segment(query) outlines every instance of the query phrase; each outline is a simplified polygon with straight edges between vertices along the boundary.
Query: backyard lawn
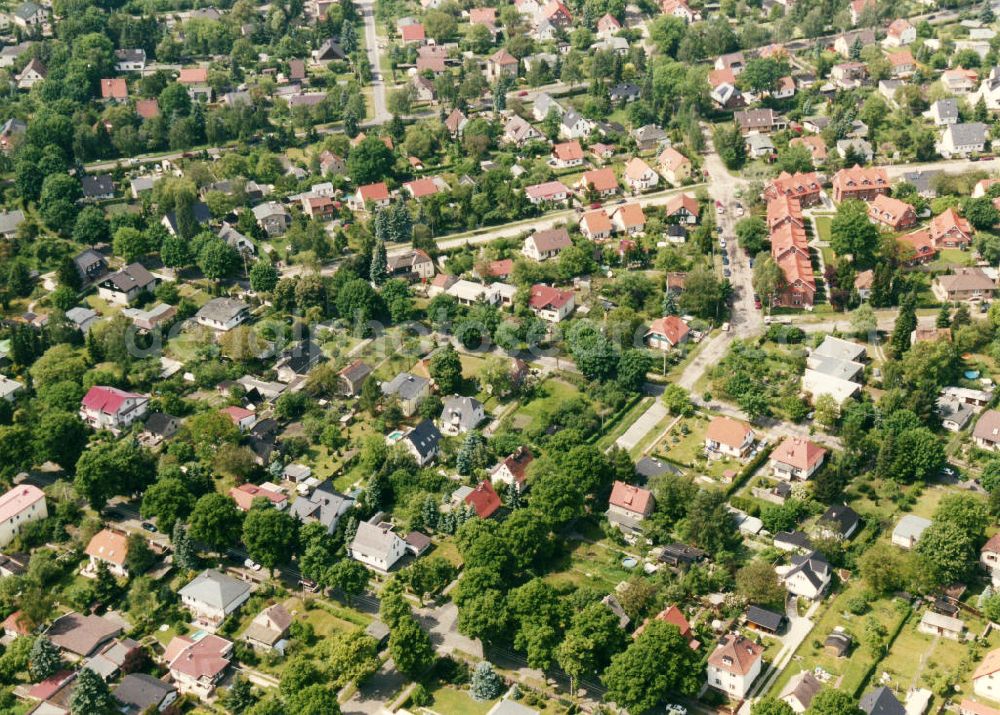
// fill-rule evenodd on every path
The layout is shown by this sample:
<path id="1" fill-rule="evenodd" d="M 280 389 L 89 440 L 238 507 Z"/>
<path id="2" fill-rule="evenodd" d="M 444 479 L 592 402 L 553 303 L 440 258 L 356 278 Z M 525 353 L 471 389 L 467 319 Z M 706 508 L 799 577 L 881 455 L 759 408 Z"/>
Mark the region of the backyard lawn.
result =
<path id="1" fill-rule="evenodd" d="M 707 460 L 704 455 L 705 437 L 710 420 L 700 414 L 696 416 L 680 420 L 663 439 L 651 450 L 651 454 L 664 456 L 677 464 L 694 469 L 716 480 L 722 480 L 725 471 L 740 472 L 743 462 L 728 457 Z"/>
<path id="2" fill-rule="evenodd" d="M 574 541 L 569 543 L 568 551 L 560 558 L 561 562 L 545 580 L 554 585 L 572 584 L 576 586 L 594 586 L 611 592 L 620 582 L 629 578 L 633 573 L 642 573 L 638 567 L 632 570 L 626 569 L 621 563 L 626 556 L 625 549 L 604 538 L 593 543 L 586 541 Z"/>
<path id="3" fill-rule="evenodd" d="M 871 602 L 869 612 L 859 616 L 851 614 L 847 609 L 847 604 L 853 596 L 861 595 L 865 589 L 864 585 L 859 582 L 849 585 L 836 595 L 814 619 L 816 623 L 810 635 L 800 646 L 789 665 L 772 686 L 771 693 L 777 695 L 794 675 L 803 670 L 814 670 L 819 668 L 830 676 L 828 680 L 831 686 L 852 694 L 863 686 L 865 677 L 874 659 L 870 651 L 858 642 L 863 634 L 865 621 L 872 615 L 891 633 L 902 617 L 897 607 L 905 602 L 895 599 L 884 599 Z M 823 642 L 838 625 L 854 637 L 855 645 L 847 658 L 838 658 L 823 650 Z"/>
<path id="4" fill-rule="evenodd" d="M 485 715 L 496 704 L 496 700 L 477 702 L 465 690 L 461 690 L 449 685 L 443 685 L 429 692 L 433 699 L 432 704 L 428 707 L 418 708 L 417 712 L 427 715 Z"/>
<path id="5" fill-rule="evenodd" d="M 538 422 L 544 420 L 546 415 L 553 413 L 560 404 L 581 394 L 575 386 L 558 378 L 549 378 L 539 386 L 536 397 L 526 404 L 521 406 L 515 413 L 515 426 L 520 429 L 528 429 Z"/>

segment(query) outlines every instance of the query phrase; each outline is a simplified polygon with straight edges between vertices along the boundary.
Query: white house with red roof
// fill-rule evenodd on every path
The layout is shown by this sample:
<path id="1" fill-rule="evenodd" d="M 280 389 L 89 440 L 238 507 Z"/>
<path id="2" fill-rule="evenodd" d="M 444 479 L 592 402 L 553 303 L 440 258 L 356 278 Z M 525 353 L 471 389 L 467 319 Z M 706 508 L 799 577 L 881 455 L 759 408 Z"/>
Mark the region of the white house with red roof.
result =
<path id="1" fill-rule="evenodd" d="M 145 395 L 128 392 L 111 386 L 93 386 L 86 394 L 82 400 L 79 414 L 81 419 L 96 430 L 106 429 L 115 432 L 123 430 L 147 414 L 149 400 Z"/>
<path id="2" fill-rule="evenodd" d="M 610 13 L 607 13 L 599 19 L 597 23 L 597 36 L 602 39 L 614 36 L 622 27 L 621 23 Z"/>
<path id="3" fill-rule="evenodd" d="M 389 205 L 391 199 L 388 187 L 385 182 L 377 182 L 377 183 L 366 185 L 358 188 L 354 195 L 349 199 L 348 203 L 351 209 L 357 211 L 364 211 L 369 204 L 379 207 L 384 207 Z"/>
<path id="4" fill-rule="evenodd" d="M 241 511 L 249 511 L 255 499 L 266 499 L 278 510 L 284 509 L 288 503 L 288 496 L 281 492 L 249 483 L 245 483 L 230 489 L 229 494 Z"/>
<path id="5" fill-rule="evenodd" d="M 632 191 L 636 192 L 643 191 L 653 188 L 658 184 L 659 176 L 642 158 L 634 157 L 626 163 L 623 174 L 624 181 Z"/>
<path id="6" fill-rule="evenodd" d="M 564 142 L 553 145 L 551 164 L 557 168 L 565 168 L 582 165 L 584 154 L 581 144 L 578 140 Z"/>
<path id="7" fill-rule="evenodd" d="M 521 446 L 492 469 L 490 477 L 493 482 L 501 482 L 510 486 L 514 486 L 518 491 L 524 491 L 527 474 L 527 469 L 534 459 L 533 455 L 529 448 Z"/>
<path id="8" fill-rule="evenodd" d="M 770 457 L 770 465 L 774 476 L 787 481 L 798 480 L 808 480 L 819 468 L 824 462 L 827 451 L 822 447 L 807 439 L 799 437 L 786 437 L 774 450 Z"/>
<path id="9" fill-rule="evenodd" d="M 123 533 L 107 529 L 103 529 L 90 539 L 84 553 L 89 557 L 89 561 L 80 574 L 89 578 L 96 577 L 98 567 L 101 563 L 105 564 L 113 575 L 123 578 L 127 578 L 129 574 L 126 564 L 128 552 L 128 537 Z"/>
<path id="10" fill-rule="evenodd" d="M 653 321 L 644 337 L 647 346 L 665 351 L 669 350 L 688 340 L 690 331 L 688 325 L 676 315 L 669 315 Z"/>
<path id="11" fill-rule="evenodd" d="M 219 411 L 231 419 L 234 425 L 239 428 L 241 432 L 245 432 L 253 426 L 257 418 L 256 413 L 243 407 L 235 406 L 229 406 Z"/>
<path id="12" fill-rule="evenodd" d="M 605 197 L 613 195 L 619 192 L 620 188 L 614 170 L 609 167 L 587 171 L 583 174 L 577 185 L 583 191 L 591 190 L 599 197 Z"/>
<path id="13" fill-rule="evenodd" d="M 529 307 L 536 316 L 548 322 L 555 323 L 560 322 L 570 315 L 575 308 L 575 299 L 572 291 L 565 291 L 541 284 L 532 285 L 529 301 Z"/>
<path id="14" fill-rule="evenodd" d="M 183 693 L 189 693 L 203 699 L 210 696 L 230 665 L 233 643 L 219 636 L 208 634 L 196 640 L 188 636 L 175 636 L 166 647 L 163 658 L 178 689 Z"/>
<path id="15" fill-rule="evenodd" d="M 560 181 L 556 180 L 525 187 L 525 194 L 530 203 L 537 205 L 547 202 L 551 202 L 566 201 L 571 194 L 571 190 Z"/>
<path id="16" fill-rule="evenodd" d="M 975 694 L 996 701 L 1000 701 L 1000 649 L 995 649 L 986 654 L 982 661 L 973 673 L 973 689 Z"/>
<path id="17" fill-rule="evenodd" d="M 748 424 L 726 416 L 716 416 L 711 421 L 706 432 L 705 445 L 708 451 L 738 458 L 745 456 L 749 451 L 754 439 L 754 433 Z"/>
<path id="18" fill-rule="evenodd" d="M 741 699 L 747 695 L 751 686 L 761 672 L 764 647 L 738 634 L 726 634 L 720 641 L 708 659 L 707 672 L 707 681 L 708 685 L 724 692 L 732 698 Z"/>
<path id="19" fill-rule="evenodd" d="M 29 523 L 46 518 L 48 514 L 45 495 L 38 487 L 28 484 L 22 484 L 13 488 L 0 497 L 0 548 L 5 547 L 12 542 L 19 533 L 22 527 Z"/>
<path id="20" fill-rule="evenodd" d="M 884 43 L 888 47 L 902 47 L 913 43 L 916 39 L 916 29 L 906 18 L 899 18 L 890 23 Z"/>
<path id="21" fill-rule="evenodd" d="M 610 218 L 604 209 L 598 209 L 584 214 L 580 222 L 580 230 L 583 235 L 590 240 L 595 241 L 607 240 L 611 235 L 613 226 Z"/>
<path id="22" fill-rule="evenodd" d="M 634 235 L 643 233 L 646 225 L 646 217 L 640 204 L 636 203 L 617 206 L 613 209 L 610 217 L 614 228 L 617 232 L 629 235 Z"/>
<path id="23" fill-rule="evenodd" d="M 490 480 L 486 479 L 481 482 L 470 492 L 464 498 L 464 503 L 474 509 L 478 517 L 484 519 L 492 517 L 501 507 L 501 502 L 499 497 L 494 489 Z"/>
<path id="24" fill-rule="evenodd" d="M 691 9 L 685 0 L 662 0 L 661 5 L 662 14 L 673 16 L 683 20 L 689 24 L 701 20 L 701 14 Z"/>
<path id="25" fill-rule="evenodd" d="M 641 522 L 652 514 L 656 502 L 650 490 L 632 485 L 619 481 L 615 481 L 612 488 L 607 514 L 608 520 L 624 532 L 638 533 L 641 529 Z"/>

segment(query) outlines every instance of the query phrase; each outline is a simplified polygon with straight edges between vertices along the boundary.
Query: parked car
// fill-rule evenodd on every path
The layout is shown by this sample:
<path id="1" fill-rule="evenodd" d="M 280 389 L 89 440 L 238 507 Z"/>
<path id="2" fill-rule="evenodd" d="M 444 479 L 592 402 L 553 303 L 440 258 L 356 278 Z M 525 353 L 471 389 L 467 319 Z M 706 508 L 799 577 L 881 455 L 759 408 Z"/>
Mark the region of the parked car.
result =
<path id="1" fill-rule="evenodd" d="M 157 533 L 157 527 L 150 522 L 144 522 L 140 525 L 143 529 L 151 533 Z"/>
<path id="2" fill-rule="evenodd" d="M 249 558 L 245 559 L 243 564 L 245 568 L 249 569 L 256 572 L 261 570 L 261 565 Z"/>

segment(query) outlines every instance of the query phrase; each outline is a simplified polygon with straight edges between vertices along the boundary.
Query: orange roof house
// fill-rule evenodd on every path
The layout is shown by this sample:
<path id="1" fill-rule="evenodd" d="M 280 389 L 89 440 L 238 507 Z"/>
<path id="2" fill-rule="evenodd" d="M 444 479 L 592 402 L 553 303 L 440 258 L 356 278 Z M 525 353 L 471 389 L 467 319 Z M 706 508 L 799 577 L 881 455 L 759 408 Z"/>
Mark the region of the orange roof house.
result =
<path id="1" fill-rule="evenodd" d="M 670 315 L 654 320 L 645 334 L 644 338 L 649 347 L 667 350 L 687 340 L 690 332 L 689 326 L 677 316 Z"/>
<path id="2" fill-rule="evenodd" d="M 484 519 L 489 518 L 499 510 L 501 506 L 501 502 L 490 481 L 486 479 L 476 486 L 474 490 L 465 496 L 464 500 L 466 504 L 471 506 L 475 509 L 477 516 Z"/>
<path id="3" fill-rule="evenodd" d="M 972 242 L 973 230 L 969 222 L 964 218 L 958 215 L 954 208 L 950 207 L 932 219 L 929 225 L 930 237 L 936 247 L 948 247 L 967 246 Z"/>
<path id="4" fill-rule="evenodd" d="M 772 469 L 775 476 L 786 479 L 808 479 L 824 462 L 827 451 L 822 447 L 807 439 L 796 437 L 786 437 L 774 450 L 770 457 Z"/>
<path id="5" fill-rule="evenodd" d="M 185 68 L 180 70 L 179 76 L 177 81 L 182 84 L 202 84 L 207 82 L 207 68 L 201 67 Z"/>
<path id="6" fill-rule="evenodd" d="M 890 186 L 888 177 L 885 170 L 881 167 L 863 168 L 856 164 L 854 167 L 842 169 L 835 174 L 832 181 L 833 187 L 833 199 L 837 204 L 848 199 L 857 199 L 869 201 L 881 194 L 887 193 Z"/>
<path id="7" fill-rule="evenodd" d="M 710 421 L 706 433 L 706 447 L 711 451 L 716 451 L 737 456 L 741 456 L 747 452 L 754 436 L 753 432 L 748 424 L 726 416 L 716 416 Z"/>
<path id="8" fill-rule="evenodd" d="M 122 100 L 128 97 L 127 81 L 123 78 L 105 78 L 100 81 L 101 89 L 101 98 L 107 100 Z"/>
<path id="9" fill-rule="evenodd" d="M 790 174 L 784 171 L 765 187 L 765 198 L 771 198 L 783 195 L 798 199 L 802 206 L 807 207 L 817 203 L 820 199 L 822 187 L 816 174 L 812 172 Z"/>
<path id="10" fill-rule="evenodd" d="M 868 210 L 869 219 L 874 223 L 882 225 L 896 231 L 915 225 L 917 220 L 913 206 L 898 199 L 880 193 L 869 203 Z"/>
<path id="11" fill-rule="evenodd" d="M 914 265 L 929 262 L 935 259 L 938 254 L 938 249 L 936 248 L 928 230 L 922 229 L 899 237 L 895 240 L 906 249 L 909 255 L 904 257 L 904 262 L 908 265 Z"/>
<path id="12" fill-rule="evenodd" d="M 614 194 L 619 191 L 618 181 L 612 168 L 608 167 L 599 169 L 591 170 L 584 173 L 578 183 L 578 186 L 584 190 L 591 189 L 600 196 L 605 196 Z"/>
<path id="13" fill-rule="evenodd" d="M 602 209 L 587 212 L 582 218 L 580 224 L 580 232 L 590 240 L 601 240 L 610 237 L 612 230 L 612 223 L 607 213 Z"/>

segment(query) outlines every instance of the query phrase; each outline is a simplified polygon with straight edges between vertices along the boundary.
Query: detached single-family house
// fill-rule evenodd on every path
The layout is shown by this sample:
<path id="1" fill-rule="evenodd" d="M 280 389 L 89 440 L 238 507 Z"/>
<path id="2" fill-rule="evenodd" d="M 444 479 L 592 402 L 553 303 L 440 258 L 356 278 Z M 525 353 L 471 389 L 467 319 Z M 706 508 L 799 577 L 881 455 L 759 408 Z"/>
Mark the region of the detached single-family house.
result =
<path id="1" fill-rule="evenodd" d="M 770 456 L 770 466 L 774 476 L 787 481 L 798 480 L 808 480 L 819 468 L 825 462 L 826 450 L 808 439 L 797 437 L 786 437 L 773 451 Z"/>
<path id="2" fill-rule="evenodd" d="M 907 715 L 907 711 L 890 689 L 884 686 L 880 686 L 874 690 L 867 693 L 859 700 L 859 708 L 867 715 Z"/>
<path id="3" fill-rule="evenodd" d="M 194 316 L 197 323 L 221 332 L 229 331 L 249 318 L 249 306 L 241 301 L 227 297 L 213 298 L 198 310 Z"/>
<path id="4" fill-rule="evenodd" d="M 678 317 L 673 315 L 668 315 L 652 322 L 644 337 L 646 343 L 649 347 L 667 351 L 688 340 L 690 329 L 688 325 Z"/>
<path id="5" fill-rule="evenodd" d="M 822 555 L 815 551 L 806 555 L 792 554 L 791 559 L 791 567 L 778 571 L 789 593 L 793 595 L 814 600 L 819 599 L 829 586 L 832 578 L 832 568 Z"/>
<path id="6" fill-rule="evenodd" d="M 351 558 L 380 573 L 386 573 L 406 554 L 406 542 L 395 533 L 391 525 L 383 523 L 375 524 L 366 521 L 358 524 L 357 531 L 347 550 Z"/>
<path id="7" fill-rule="evenodd" d="M 810 706 L 815 696 L 822 688 L 822 684 L 811 670 L 803 670 L 793 677 L 779 695 L 779 699 L 788 704 L 796 715 L 802 715 Z"/>
<path id="8" fill-rule="evenodd" d="M 80 419 L 96 430 L 106 429 L 115 432 L 123 430 L 147 414 L 149 400 L 145 395 L 128 392 L 111 386 L 92 386 L 81 401 L 79 415 Z"/>
<path id="9" fill-rule="evenodd" d="M 474 398 L 454 395 L 444 398 L 440 421 L 442 433 L 452 436 L 469 432 L 475 429 L 485 418 L 485 413 L 483 404 Z"/>
<path id="10" fill-rule="evenodd" d="M 524 240 L 522 254 L 535 261 L 542 261 L 552 258 L 556 258 L 563 249 L 570 247 L 572 243 L 568 231 L 564 228 L 554 228 L 535 232 Z"/>
<path id="11" fill-rule="evenodd" d="M 957 100 L 950 98 L 943 98 L 932 103 L 928 111 L 924 113 L 927 117 L 931 118 L 936 126 L 945 126 L 957 124 L 959 120 L 959 110 Z"/>
<path id="12" fill-rule="evenodd" d="M 48 514 L 45 494 L 36 486 L 29 484 L 22 484 L 14 487 L 0 497 L 0 548 L 4 548 L 12 542 L 24 526 L 32 522 L 47 518 Z"/>
<path id="13" fill-rule="evenodd" d="M 177 687 L 145 673 L 128 673 L 112 691 L 114 698 L 124 707 L 126 715 L 136 715 L 153 712 L 166 713 L 176 701 L 178 697 Z"/>
<path id="14" fill-rule="evenodd" d="M 637 157 L 634 157 L 626 163 L 623 174 L 623 178 L 627 186 L 634 192 L 645 191 L 655 187 L 659 180 L 659 175 L 643 160 Z"/>
<path id="15" fill-rule="evenodd" d="M 722 637 L 714 651 L 709 656 L 707 668 L 707 679 L 708 685 L 719 690 L 736 699 L 743 699 L 748 693 L 753 683 L 761 672 L 764 647 L 738 634 L 732 633 Z"/>
<path id="16" fill-rule="evenodd" d="M 972 675 L 973 690 L 976 695 L 995 701 L 1000 701 L 1000 649 L 996 649 L 987 653 Z"/>
<path id="17" fill-rule="evenodd" d="M 273 604 L 260 612 L 251 622 L 242 635 L 243 640 L 255 648 L 265 651 L 274 651 L 283 652 L 284 648 L 282 642 L 288 632 L 293 620 L 292 616 L 282 604 Z"/>
<path id="18" fill-rule="evenodd" d="M 916 41 L 916 29 L 906 18 L 899 18 L 890 23 L 884 43 L 884 44 L 890 47 L 901 47 L 909 45 Z"/>
<path id="19" fill-rule="evenodd" d="M 754 440 L 755 435 L 749 425 L 729 417 L 721 416 L 716 416 L 711 421 L 706 432 L 705 445 L 707 450 L 712 453 L 716 453 L 737 458 L 743 458 L 749 452 Z"/>
<path id="20" fill-rule="evenodd" d="M 135 301 L 143 292 L 152 291 L 159 281 L 141 264 L 136 262 L 128 265 L 122 269 L 106 277 L 98 286 L 98 295 L 102 299 L 115 304 L 125 306 Z"/>
<path id="21" fill-rule="evenodd" d="M 991 409 L 984 411 L 977 422 L 973 432 L 973 439 L 976 446 L 982 449 L 992 451 L 996 451 L 1000 445 L 1000 411 Z"/>
<path id="22" fill-rule="evenodd" d="M 937 150 L 944 158 L 961 157 L 966 157 L 972 154 L 984 152 L 987 139 L 987 126 L 980 122 L 970 122 L 968 123 L 957 123 L 947 125 L 937 146 Z"/>
<path id="23" fill-rule="evenodd" d="M 338 373 L 339 384 L 341 394 L 348 396 L 356 396 L 360 394 L 362 386 L 364 382 L 372 372 L 372 369 L 360 359 L 358 359 L 341 369 Z"/>
<path id="24" fill-rule="evenodd" d="M 584 214 L 580 222 L 580 230 L 582 235 L 595 242 L 602 241 L 610 238 L 612 231 L 612 224 L 607 212 L 603 209 L 597 209 Z"/>
<path id="25" fill-rule="evenodd" d="M 647 489 L 627 484 L 620 481 L 615 481 L 612 488 L 607 515 L 608 520 L 624 532 L 636 534 L 641 533 L 641 522 L 652 514 L 655 501 L 651 491 Z"/>
<path id="26" fill-rule="evenodd" d="M 250 510 L 256 500 L 264 500 L 278 510 L 282 510 L 288 506 L 288 497 L 285 493 L 250 483 L 245 483 L 230 489 L 229 494 L 240 510 L 246 512 Z"/>
<path id="27" fill-rule="evenodd" d="M 249 598 L 252 590 L 250 584 L 213 569 L 207 569 L 199 574 L 179 591 L 182 605 L 192 613 L 194 623 L 212 634 L 226 618 L 240 608 Z"/>
<path id="28" fill-rule="evenodd" d="M 439 454 L 442 436 L 440 432 L 431 421 L 425 419 L 403 436 L 400 442 L 413 456 L 420 466 L 424 466 L 434 459 Z"/>
<path id="29" fill-rule="evenodd" d="M 136 49 L 127 48 L 115 50 L 115 69 L 119 72 L 142 72 L 146 66 L 146 54 L 145 50 L 140 48 Z"/>
<path id="30" fill-rule="evenodd" d="M 272 200 L 254 207 L 252 210 L 255 218 L 258 224 L 265 232 L 270 237 L 280 236 L 286 231 L 291 224 L 291 216 L 287 209 L 281 204 Z"/>
<path id="31" fill-rule="evenodd" d="M 122 578 L 128 578 L 129 573 L 126 563 L 128 552 L 128 537 L 123 533 L 104 528 L 91 538 L 84 552 L 90 559 L 81 574 L 88 577 L 96 577 L 99 565 L 104 563 L 113 575 Z"/>
<path id="32" fill-rule="evenodd" d="M 896 525 L 893 530 L 891 539 L 893 544 L 905 549 L 912 549 L 916 544 L 922 534 L 931 524 L 931 520 L 911 514 L 907 514 L 902 517 Z"/>
<path id="33" fill-rule="evenodd" d="M 187 636 L 175 636 L 166 647 L 163 658 L 178 689 L 183 693 L 188 693 L 204 699 L 211 695 L 229 667 L 234 643 L 218 636 L 210 634 L 197 639 Z"/>
<path id="34" fill-rule="evenodd" d="M 931 220 L 928 229 L 930 238 L 936 248 L 966 247 L 972 243 L 974 231 L 968 220 L 960 216 L 953 207 L 949 207 Z"/>
<path id="35" fill-rule="evenodd" d="M 688 158 L 672 147 L 665 147 L 656 160 L 660 173 L 664 179 L 675 186 L 680 186 L 691 177 L 692 169 L 692 162 Z"/>
<path id="36" fill-rule="evenodd" d="M 548 286 L 540 284 L 534 284 L 531 289 L 529 300 L 529 307 L 540 319 L 553 323 L 558 323 L 572 313 L 575 307 L 575 300 L 573 291 L 564 291 Z"/>
<path id="37" fill-rule="evenodd" d="M 932 291 L 940 300 L 950 302 L 990 300 L 996 291 L 996 285 L 993 279 L 980 268 L 976 267 L 964 267 L 954 269 L 952 274 L 940 275 L 932 281 Z"/>
<path id="38" fill-rule="evenodd" d="M 389 397 L 397 397 L 400 407 L 405 417 L 409 417 L 413 415 L 430 392 L 430 380 L 407 372 L 398 373 L 391 381 L 381 384 L 382 393 Z"/>
<path id="39" fill-rule="evenodd" d="M 490 477 L 493 482 L 500 482 L 514 487 L 519 491 L 523 491 L 526 487 L 527 468 L 535 458 L 529 448 L 521 446 L 497 465 L 491 470 Z"/>
<path id="40" fill-rule="evenodd" d="M 858 514 L 852 509 L 844 505 L 833 505 L 819 518 L 820 533 L 827 537 L 833 537 L 845 540 L 849 539 L 856 533 L 861 522 Z"/>

